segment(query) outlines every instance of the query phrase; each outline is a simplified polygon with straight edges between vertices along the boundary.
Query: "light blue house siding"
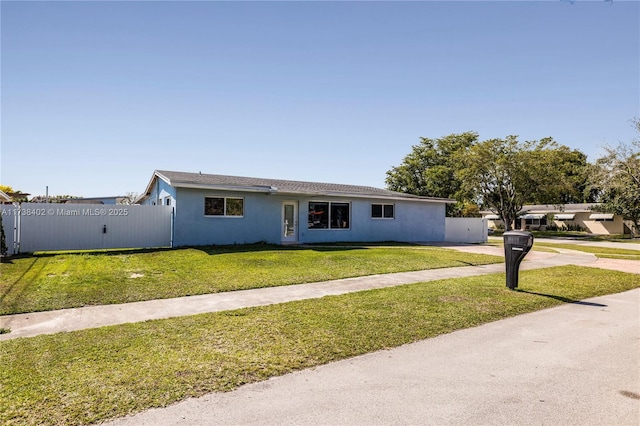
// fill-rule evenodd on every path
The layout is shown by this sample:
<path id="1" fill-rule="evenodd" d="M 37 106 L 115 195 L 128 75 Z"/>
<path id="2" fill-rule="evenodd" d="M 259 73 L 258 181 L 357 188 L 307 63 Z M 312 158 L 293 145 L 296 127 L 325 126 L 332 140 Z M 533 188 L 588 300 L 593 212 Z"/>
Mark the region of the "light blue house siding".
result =
<path id="1" fill-rule="evenodd" d="M 174 207 L 173 246 L 244 244 L 261 242 L 277 244 L 288 243 L 373 242 L 378 241 L 421 242 L 445 241 L 445 206 L 450 200 L 409 195 L 370 187 L 348 185 L 263 179 L 164 171 L 156 171 L 138 203 L 153 205 L 170 205 Z M 380 214 L 382 204 L 391 209 L 391 214 Z M 374 218 L 371 210 L 374 203 L 378 209 Z M 286 231 L 293 220 L 295 231 Z M 227 212 L 228 203 L 237 210 Z M 285 216 L 285 210 L 290 214 L 295 210 L 295 215 Z"/>
<path id="2" fill-rule="evenodd" d="M 168 183 L 161 179 L 155 179 L 149 189 L 149 196 L 141 204 L 149 205 L 175 205 L 176 195 L 176 189 Z M 170 198 L 169 204 L 167 204 L 167 198 Z"/>
<path id="3" fill-rule="evenodd" d="M 280 244 L 282 239 L 282 205 L 284 201 L 293 201 L 298 206 L 298 243 L 309 243 L 373 241 L 402 241 L 407 242 L 444 241 L 445 204 L 439 203 L 395 201 L 395 219 L 371 219 L 371 204 L 376 203 L 390 203 L 390 200 L 362 199 L 351 199 L 340 197 L 297 197 L 257 193 L 227 192 L 181 188 L 177 188 L 178 205 L 175 210 L 174 235 L 175 246 L 195 245 L 226 244 L 240 244 L 262 242 Z M 308 210 L 310 201 L 350 203 L 350 225 L 348 229 L 308 229 Z M 244 199 L 244 217 L 204 216 L 204 197 L 235 197 Z"/>
<path id="4" fill-rule="evenodd" d="M 176 246 L 193 245 L 207 245 L 240 244 L 261 242 L 280 243 L 281 199 L 266 194 L 237 192 L 200 190 L 187 188 L 177 188 L 177 203 L 174 222 L 174 241 Z M 204 212 L 205 202 L 205 197 L 236 197 L 244 199 L 244 216 L 240 217 L 216 216 L 205 216 Z"/>
<path id="5" fill-rule="evenodd" d="M 418 242 L 435 241 L 444 241 L 445 204 L 427 203 L 422 202 L 394 201 L 375 199 L 357 199 L 346 200 L 342 198 L 318 198 L 314 197 L 300 199 L 300 233 L 299 238 L 301 243 L 320 243 L 340 241 L 363 242 L 386 241 Z M 309 229 L 307 224 L 308 210 L 308 202 L 313 201 L 333 201 L 350 202 L 351 208 L 350 229 Z M 395 211 L 395 219 L 371 218 L 371 205 L 375 203 L 393 204 Z"/>

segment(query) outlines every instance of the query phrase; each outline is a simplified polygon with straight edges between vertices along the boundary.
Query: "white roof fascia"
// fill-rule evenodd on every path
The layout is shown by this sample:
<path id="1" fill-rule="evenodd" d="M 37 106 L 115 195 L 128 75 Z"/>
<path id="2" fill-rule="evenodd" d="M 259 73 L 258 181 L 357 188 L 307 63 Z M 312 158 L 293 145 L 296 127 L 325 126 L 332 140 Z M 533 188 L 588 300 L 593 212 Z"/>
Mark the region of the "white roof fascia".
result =
<path id="1" fill-rule="evenodd" d="M 169 179 L 161 174 L 157 171 L 154 171 L 154 173 L 147 186 L 144 193 L 141 195 L 135 200 L 134 199 L 134 204 L 137 204 L 149 197 L 154 180 L 155 182 L 156 177 L 161 179 L 167 183 L 167 184 L 171 185 L 171 183 Z"/>

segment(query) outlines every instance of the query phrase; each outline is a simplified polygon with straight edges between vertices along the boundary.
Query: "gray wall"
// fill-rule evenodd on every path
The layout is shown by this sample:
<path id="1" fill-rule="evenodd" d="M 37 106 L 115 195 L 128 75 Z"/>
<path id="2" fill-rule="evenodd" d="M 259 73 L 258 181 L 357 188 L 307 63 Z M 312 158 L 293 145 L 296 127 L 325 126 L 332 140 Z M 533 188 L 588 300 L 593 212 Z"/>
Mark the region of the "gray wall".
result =
<path id="1" fill-rule="evenodd" d="M 67 204 L 23 203 L 18 207 L 10 205 L 2 206 L 3 224 L 8 232 L 12 232 L 14 225 L 18 228 L 19 242 L 19 252 L 24 253 L 38 251 L 102 249 L 107 248 L 128 248 L 167 247 L 171 245 L 172 207 L 156 206 L 121 205 Z M 10 246 L 9 253 L 16 254 L 18 250 Z"/>
<path id="2" fill-rule="evenodd" d="M 488 228 L 487 219 L 481 218 L 459 218 L 447 217 L 445 221 L 445 241 L 449 242 L 464 243 L 484 243 L 488 241 Z"/>

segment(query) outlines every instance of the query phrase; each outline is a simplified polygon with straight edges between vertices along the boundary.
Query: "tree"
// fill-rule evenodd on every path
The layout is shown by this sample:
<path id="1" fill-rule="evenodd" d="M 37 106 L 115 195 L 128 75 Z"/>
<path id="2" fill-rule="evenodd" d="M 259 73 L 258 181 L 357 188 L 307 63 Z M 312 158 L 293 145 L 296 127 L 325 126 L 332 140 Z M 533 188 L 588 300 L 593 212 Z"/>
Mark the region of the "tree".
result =
<path id="1" fill-rule="evenodd" d="M 458 134 L 453 134 L 436 139 L 420 138 L 420 144 L 412 146 L 412 151 L 403 160 L 401 165 L 394 167 L 386 173 L 386 184 L 388 189 L 416 195 L 456 199 L 458 202 L 456 206 L 448 206 L 448 214 L 460 215 L 466 204 L 474 197 L 464 190 L 461 182 L 457 177 L 456 173 L 459 168 L 458 160 L 462 153 L 467 151 L 478 139 L 478 134 L 474 132 L 467 132 Z"/>
<path id="2" fill-rule="evenodd" d="M 593 166 L 591 183 L 598 193 L 598 201 L 601 203 L 597 210 L 622 215 L 624 219 L 633 222 L 633 232 L 635 236 L 640 236 L 640 139 L 636 139 L 629 144 L 621 143 L 616 147 L 605 147 L 605 155 L 597 160 Z M 640 135 L 640 120 L 636 119 L 632 122 Z"/>
<path id="3" fill-rule="evenodd" d="M 7 194 L 13 193 L 15 192 L 11 186 L 5 185 L 0 185 L 0 191 L 1 191 Z"/>
<path id="4" fill-rule="evenodd" d="M 526 162 L 527 172 L 531 181 L 527 193 L 523 195 L 526 204 L 543 204 L 562 205 L 568 203 L 579 203 L 593 201 L 585 191 L 588 185 L 588 169 L 587 156 L 579 150 L 572 150 L 566 146 L 557 144 L 552 138 L 548 137 L 537 141 L 526 142 L 521 146 L 526 154 Z"/>
<path id="5" fill-rule="evenodd" d="M 478 203 L 500 215 L 509 229 L 524 204 L 550 204 L 559 205 L 567 203 L 591 201 L 589 194 L 584 195 L 587 187 L 588 165 L 585 154 L 557 143 L 549 137 L 536 141 L 519 142 L 516 136 L 479 142 L 477 132 L 468 132 L 460 134 L 454 134 L 437 139 L 421 138 L 421 144 L 412 147 L 412 152 L 404 158 L 403 163 L 387 172 L 386 184 L 389 189 L 418 195 L 452 198 L 457 200 L 456 206 L 448 206 L 447 214 L 451 216 L 476 216 Z"/>
<path id="6" fill-rule="evenodd" d="M 129 205 L 133 205 L 139 196 L 139 194 L 134 192 L 127 192 L 122 198 L 119 204 Z"/>
<path id="7" fill-rule="evenodd" d="M 561 204 L 563 196 L 567 198 L 575 191 L 571 179 L 567 178 L 564 154 L 571 154 L 567 147 L 560 146 L 550 138 L 520 143 L 516 136 L 509 136 L 504 139 L 492 139 L 473 145 L 460 159 L 461 166 L 458 172 L 458 177 L 463 183 L 467 191 L 475 194 L 479 203 L 485 208 L 500 216 L 505 225 L 505 230 L 510 230 L 524 204 L 529 203 Z"/>

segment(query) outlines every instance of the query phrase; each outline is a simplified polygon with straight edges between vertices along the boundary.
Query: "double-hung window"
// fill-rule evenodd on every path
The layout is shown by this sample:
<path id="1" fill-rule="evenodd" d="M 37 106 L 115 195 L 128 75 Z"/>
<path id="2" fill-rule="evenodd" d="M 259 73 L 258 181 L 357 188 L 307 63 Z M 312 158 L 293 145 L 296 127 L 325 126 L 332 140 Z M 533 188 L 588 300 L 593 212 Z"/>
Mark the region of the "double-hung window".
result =
<path id="1" fill-rule="evenodd" d="M 308 229 L 348 229 L 350 226 L 350 204 L 343 202 L 327 202 L 314 201 L 309 202 L 308 225 Z"/>
<path id="2" fill-rule="evenodd" d="M 228 197 L 205 197 L 204 206 L 204 215 L 208 216 L 244 217 L 244 198 Z"/>
<path id="3" fill-rule="evenodd" d="M 377 219 L 394 219 L 395 215 L 395 208 L 394 204 L 371 204 L 371 217 Z"/>

